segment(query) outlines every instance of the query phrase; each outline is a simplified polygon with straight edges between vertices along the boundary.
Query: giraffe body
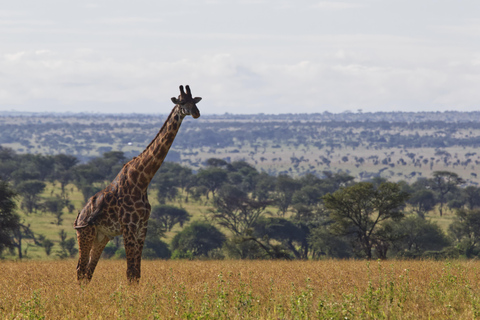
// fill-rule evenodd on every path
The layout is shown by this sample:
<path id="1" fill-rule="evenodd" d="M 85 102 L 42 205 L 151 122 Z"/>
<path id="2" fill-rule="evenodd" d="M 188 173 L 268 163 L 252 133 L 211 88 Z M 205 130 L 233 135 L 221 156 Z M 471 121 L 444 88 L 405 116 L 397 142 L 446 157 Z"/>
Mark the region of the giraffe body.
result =
<path id="1" fill-rule="evenodd" d="M 79 213 L 74 223 L 79 247 L 79 260 L 77 266 L 77 281 L 90 281 L 101 254 L 108 241 L 117 235 L 123 235 L 124 244 L 127 258 L 127 278 L 131 281 L 138 282 L 140 276 L 141 256 L 147 231 L 147 227 L 151 209 L 148 199 L 147 191 L 149 183 L 163 162 L 172 144 L 185 116 L 190 115 L 197 119 L 200 115 L 196 105 L 202 98 L 192 98 L 188 85 L 186 95 L 181 85 L 179 98 L 171 98 L 176 105 L 155 138 L 139 156 L 134 158 L 124 165 L 116 177 L 107 187 L 90 198 L 85 206 Z"/>

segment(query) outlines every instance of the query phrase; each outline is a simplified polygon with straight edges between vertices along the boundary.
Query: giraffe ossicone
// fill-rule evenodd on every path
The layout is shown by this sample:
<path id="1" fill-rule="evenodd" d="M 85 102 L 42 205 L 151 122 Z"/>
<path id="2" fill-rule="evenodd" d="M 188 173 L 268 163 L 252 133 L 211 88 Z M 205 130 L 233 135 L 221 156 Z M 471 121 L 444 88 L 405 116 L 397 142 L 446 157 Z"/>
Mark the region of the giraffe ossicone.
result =
<path id="1" fill-rule="evenodd" d="M 180 96 L 171 98 L 175 106 L 156 136 L 141 154 L 125 164 L 116 177 L 106 188 L 92 196 L 78 215 L 74 223 L 79 247 L 79 258 L 77 266 L 77 281 L 82 282 L 89 282 L 92 277 L 100 256 L 109 240 L 118 235 L 123 235 L 127 261 L 127 279 L 132 282 L 138 282 L 141 275 L 141 256 L 147 231 L 147 226 L 151 209 L 147 194 L 148 185 L 163 162 L 173 142 L 185 116 L 200 117 L 200 113 L 196 105 L 201 100 L 200 96 L 193 98 L 188 84 L 185 92 L 184 87 L 180 85 Z"/>

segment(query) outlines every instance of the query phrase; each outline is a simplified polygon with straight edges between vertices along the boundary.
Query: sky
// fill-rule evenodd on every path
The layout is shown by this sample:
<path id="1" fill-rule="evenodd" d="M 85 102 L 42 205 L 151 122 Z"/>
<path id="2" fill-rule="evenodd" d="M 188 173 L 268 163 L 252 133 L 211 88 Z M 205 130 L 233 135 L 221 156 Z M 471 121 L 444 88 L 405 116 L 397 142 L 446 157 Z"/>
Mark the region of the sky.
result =
<path id="1" fill-rule="evenodd" d="M 343 1 L 287 0 L 178 0 L 174 1 L 156 0 L 113 0 L 81 1 L 48 0 L 36 1 L 16 0 L 3 2 L 0 8 L 0 111 L 51 112 L 144 113 L 168 114 L 173 106 L 169 98 L 179 95 L 178 86 L 189 84 L 193 94 L 204 99 L 197 105 L 203 114 L 265 114 L 341 112 L 480 110 L 480 0 L 347 0 Z"/>

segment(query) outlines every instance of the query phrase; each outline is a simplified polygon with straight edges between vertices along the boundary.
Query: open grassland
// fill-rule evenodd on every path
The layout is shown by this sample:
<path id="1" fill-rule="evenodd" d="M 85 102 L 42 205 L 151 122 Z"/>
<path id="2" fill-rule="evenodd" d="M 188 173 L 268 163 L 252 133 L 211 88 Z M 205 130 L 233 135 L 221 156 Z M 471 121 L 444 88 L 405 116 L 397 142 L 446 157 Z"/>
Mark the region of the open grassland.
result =
<path id="1" fill-rule="evenodd" d="M 387 261 L 377 262 L 328 260 L 327 261 L 144 261 L 142 271 L 142 279 L 138 285 L 128 285 L 125 275 L 126 261 L 100 261 L 92 281 L 88 286 L 79 286 L 75 281 L 75 260 L 56 262 L 0 262 L 0 319 L 11 319 L 208 319 L 472 319 L 480 316 L 480 288 L 479 261 Z"/>

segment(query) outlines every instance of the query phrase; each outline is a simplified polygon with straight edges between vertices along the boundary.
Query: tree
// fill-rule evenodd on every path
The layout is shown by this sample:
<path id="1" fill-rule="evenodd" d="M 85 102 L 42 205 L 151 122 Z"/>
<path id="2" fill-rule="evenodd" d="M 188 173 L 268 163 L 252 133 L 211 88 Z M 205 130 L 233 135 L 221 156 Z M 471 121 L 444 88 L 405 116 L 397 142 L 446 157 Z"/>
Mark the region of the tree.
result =
<path id="1" fill-rule="evenodd" d="M 253 197 L 260 201 L 265 200 L 271 198 L 271 194 L 275 189 L 276 179 L 277 178 L 264 172 L 262 172 L 256 176 L 255 190 L 253 192 Z"/>
<path id="2" fill-rule="evenodd" d="M 295 206 L 295 204 L 301 204 L 309 206 L 315 206 L 321 202 L 321 198 L 324 194 L 321 189 L 318 185 L 303 185 L 299 190 L 295 191 L 292 197 L 292 202 Z"/>
<path id="3" fill-rule="evenodd" d="M 344 172 L 333 173 L 328 171 L 323 171 L 324 178 L 319 182 L 321 187 L 324 194 L 329 193 L 333 193 L 341 187 L 347 187 L 353 183 L 354 177 L 351 176 Z"/>
<path id="4" fill-rule="evenodd" d="M 205 169 L 201 169 L 197 174 L 197 180 L 199 184 L 205 186 L 209 192 L 211 192 L 214 197 L 217 190 L 227 181 L 228 175 L 227 171 L 223 169 L 215 167 Z M 208 198 L 208 192 L 207 194 L 207 200 Z"/>
<path id="5" fill-rule="evenodd" d="M 163 226 L 167 231 L 171 231 L 174 225 L 178 224 L 183 228 L 184 223 L 190 220 L 190 214 L 184 209 L 169 205 L 160 205 L 158 206 L 153 206 L 151 214 L 151 219 L 156 220 L 163 225 Z"/>
<path id="6" fill-rule="evenodd" d="M 429 179 L 432 190 L 436 191 L 438 195 L 438 199 L 440 204 L 439 209 L 440 216 L 442 216 L 447 194 L 451 193 L 456 189 L 458 185 L 464 183 L 464 180 L 455 173 L 447 171 L 435 171 L 433 174 L 433 178 Z"/>
<path id="7" fill-rule="evenodd" d="M 101 188 L 94 185 L 95 182 L 100 182 L 104 180 L 104 176 L 97 167 L 90 164 L 83 164 L 76 166 L 73 170 L 74 182 L 77 187 L 82 193 L 85 202 L 87 202 L 89 198 L 97 192 L 101 190 Z"/>
<path id="8" fill-rule="evenodd" d="M 152 181 L 152 185 L 157 189 L 157 199 L 161 204 L 165 204 L 166 200 L 173 200 L 177 197 L 178 193 L 177 188 L 182 189 L 188 188 L 192 182 L 192 170 L 188 168 L 172 162 L 164 162 L 154 177 Z M 186 201 L 188 202 L 188 198 Z"/>
<path id="9" fill-rule="evenodd" d="M 142 252 L 142 257 L 149 259 L 167 259 L 171 257 L 171 252 L 168 246 L 165 242 L 161 240 L 165 235 L 165 229 L 163 225 L 155 219 L 151 219 L 149 222 L 144 248 Z"/>
<path id="10" fill-rule="evenodd" d="M 228 164 L 228 162 L 222 159 L 214 158 L 210 158 L 206 160 L 206 165 L 212 167 L 218 167 L 216 168 L 226 167 Z"/>
<path id="11" fill-rule="evenodd" d="M 417 215 L 410 215 L 398 222 L 392 221 L 388 221 L 383 227 L 388 227 L 391 229 L 390 233 L 394 235 L 392 243 L 394 249 L 399 256 L 413 257 L 422 255 L 425 251 L 437 251 L 442 249 L 450 244 L 450 242 L 441 228 L 435 223 L 425 219 Z"/>
<path id="12" fill-rule="evenodd" d="M 381 223 L 390 219 L 399 220 L 404 216 L 402 210 L 409 196 L 407 192 L 401 191 L 399 184 L 388 182 L 380 184 L 377 189 L 372 182 L 361 182 L 352 186 L 339 189 L 333 193 L 329 193 L 323 197 L 325 207 L 331 211 L 330 216 L 335 222 L 334 229 L 337 234 L 351 236 L 354 243 L 367 259 L 372 259 L 372 249 L 377 237 L 376 231 Z"/>
<path id="13" fill-rule="evenodd" d="M 255 241 L 257 241 L 268 255 L 272 258 L 283 258 L 291 256 L 285 254 L 285 251 L 289 251 L 298 259 L 303 259 L 307 258 L 296 248 L 306 244 L 308 235 L 302 226 L 294 223 L 291 221 L 284 218 L 275 217 L 273 218 L 263 218 L 258 220 L 254 226 L 254 231 Z M 275 242 L 279 242 L 283 246 L 282 251 Z M 274 243 L 271 242 L 273 239 Z"/>
<path id="14" fill-rule="evenodd" d="M 63 220 L 62 216 L 63 214 L 63 208 L 65 207 L 65 203 L 63 199 L 57 197 L 55 198 L 51 198 L 44 201 L 43 205 L 45 209 L 45 210 L 51 213 L 55 216 L 56 220 L 55 222 L 57 226 L 61 225 Z"/>
<path id="15" fill-rule="evenodd" d="M 11 179 L 12 175 L 19 167 L 18 155 L 17 155 L 13 149 L 0 146 L 0 180 L 2 180 L 6 181 Z"/>
<path id="16" fill-rule="evenodd" d="M 38 241 L 38 240 L 34 232 L 30 229 L 30 224 L 26 224 L 20 223 L 16 229 L 14 230 L 13 235 L 14 247 L 16 247 L 19 259 L 22 259 L 24 254 L 26 255 L 26 254 L 28 247 L 28 243 L 27 245 L 27 249 L 24 250 L 26 251 L 22 251 L 22 243 L 23 239 L 29 239 L 33 240 L 35 245 L 37 245 L 41 246 L 43 244 Z"/>
<path id="17" fill-rule="evenodd" d="M 62 229 L 59 233 L 61 251 L 57 252 L 57 256 L 58 256 L 62 259 L 69 257 L 73 257 L 77 254 L 78 250 L 78 249 L 75 248 L 76 242 L 75 238 L 71 237 L 67 239 L 67 235 L 65 231 Z"/>
<path id="18" fill-rule="evenodd" d="M 183 256 L 187 253 L 189 253 L 194 257 L 207 256 L 213 250 L 221 247 L 226 240 L 225 235 L 219 231 L 216 227 L 206 222 L 195 221 L 186 227 L 180 232 L 175 235 L 171 242 L 172 249 L 174 250 L 174 255 Z"/>
<path id="19" fill-rule="evenodd" d="M 65 186 L 74 178 L 73 167 L 78 163 L 78 159 L 75 156 L 63 154 L 59 154 L 54 156 L 55 168 L 55 179 L 60 182 L 61 186 L 62 194 L 65 190 Z"/>
<path id="20" fill-rule="evenodd" d="M 408 203 L 412 205 L 413 211 L 419 215 L 420 217 L 424 218 L 426 213 L 434 208 L 436 204 L 436 200 L 435 195 L 431 190 L 424 189 L 413 193 L 412 194 L 408 201 Z"/>
<path id="21" fill-rule="evenodd" d="M 456 216 L 448 229 L 449 234 L 451 235 L 457 245 L 463 252 L 467 258 L 480 255 L 480 209 L 469 210 L 461 209 L 456 212 Z"/>
<path id="22" fill-rule="evenodd" d="M 276 193 L 276 203 L 279 209 L 279 212 L 284 216 L 292 202 L 294 192 L 301 188 L 301 182 L 287 175 L 279 175 L 276 180 L 276 185 L 275 189 Z"/>
<path id="23" fill-rule="evenodd" d="M 352 256 L 352 251 L 345 237 L 332 233 L 328 225 L 324 224 L 311 229 L 308 235 L 308 242 L 312 252 L 312 257 L 317 259 L 321 257 L 338 258 L 347 258 Z"/>
<path id="24" fill-rule="evenodd" d="M 16 192 L 11 189 L 6 182 L 0 180 L 0 256 L 5 249 L 13 249 L 15 245 L 13 239 L 13 235 L 15 231 L 19 228 L 20 222 L 19 216 L 14 212 L 16 208 L 16 204 L 14 200 L 16 196 Z"/>
<path id="25" fill-rule="evenodd" d="M 18 192 L 23 196 L 22 206 L 26 207 L 28 213 L 32 213 L 37 208 L 39 199 L 39 194 L 43 192 L 46 186 L 44 182 L 37 180 L 28 180 L 20 183 L 17 187 Z"/>
<path id="26" fill-rule="evenodd" d="M 244 161 L 234 161 L 227 167 L 229 171 L 228 178 L 231 184 L 235 185 L 245 192 L 254 192 L 255 188 L 259 174 L 256 168 Z"/>
<path id="27" fill-rule="evenodd" d="M 160 173 L 156 183 L 154 185 L 157 190 L 157 199 L 160 204 L 165 204 L 167 200 L 173 200 L 177 197 L 178 191 L 176 187 L 176 182 L 171 175 L 163 174 Z"/>
<path id="28" fill-rule="evenodd" d="M 226 228 L 236 236 L 242 236 L 246 234 L 247 230 L 251 229 L 258 219 L 261 217 L 270 201 L 260 201 L 252 199 L 246 192 L 244 192 L 235 186 L 225 185 L 218 191 L 218 195 L 214 198 L 213 203 L 215 209 L 210 211 L 210 217 L 221 226 Z"/>
<path id="29" fill-rule="evenodd" d="M 477 207 L 480 207 L 480 188 L 473 186 L 467 186 L 466 188 L 462 189 L 462 197 L 464 200 L 469 210 L 470 209 L 471 210 Z"/>
<path id="30" fill-rule="evenodd" d="M 52 248 L 54 244 L 53 241 L 52 241 L 48 239 L 44 239 L 46 240 L 42 241 L 42 245 L 44 248 L 47 255 L 48 256 L 50 255 L 51 251 Z"/>
<path id="31" fill-rule="evenodd" d="M 102 157 L 95 158 L 90 161 L 89 164 L 99 169 L 103 176 L 103 180 L 107 180 L 110 181 L 114 179 L 123 166 L 126 160 L 124 153 L 121 151 L 111 151 L 103 153 Z"/>

